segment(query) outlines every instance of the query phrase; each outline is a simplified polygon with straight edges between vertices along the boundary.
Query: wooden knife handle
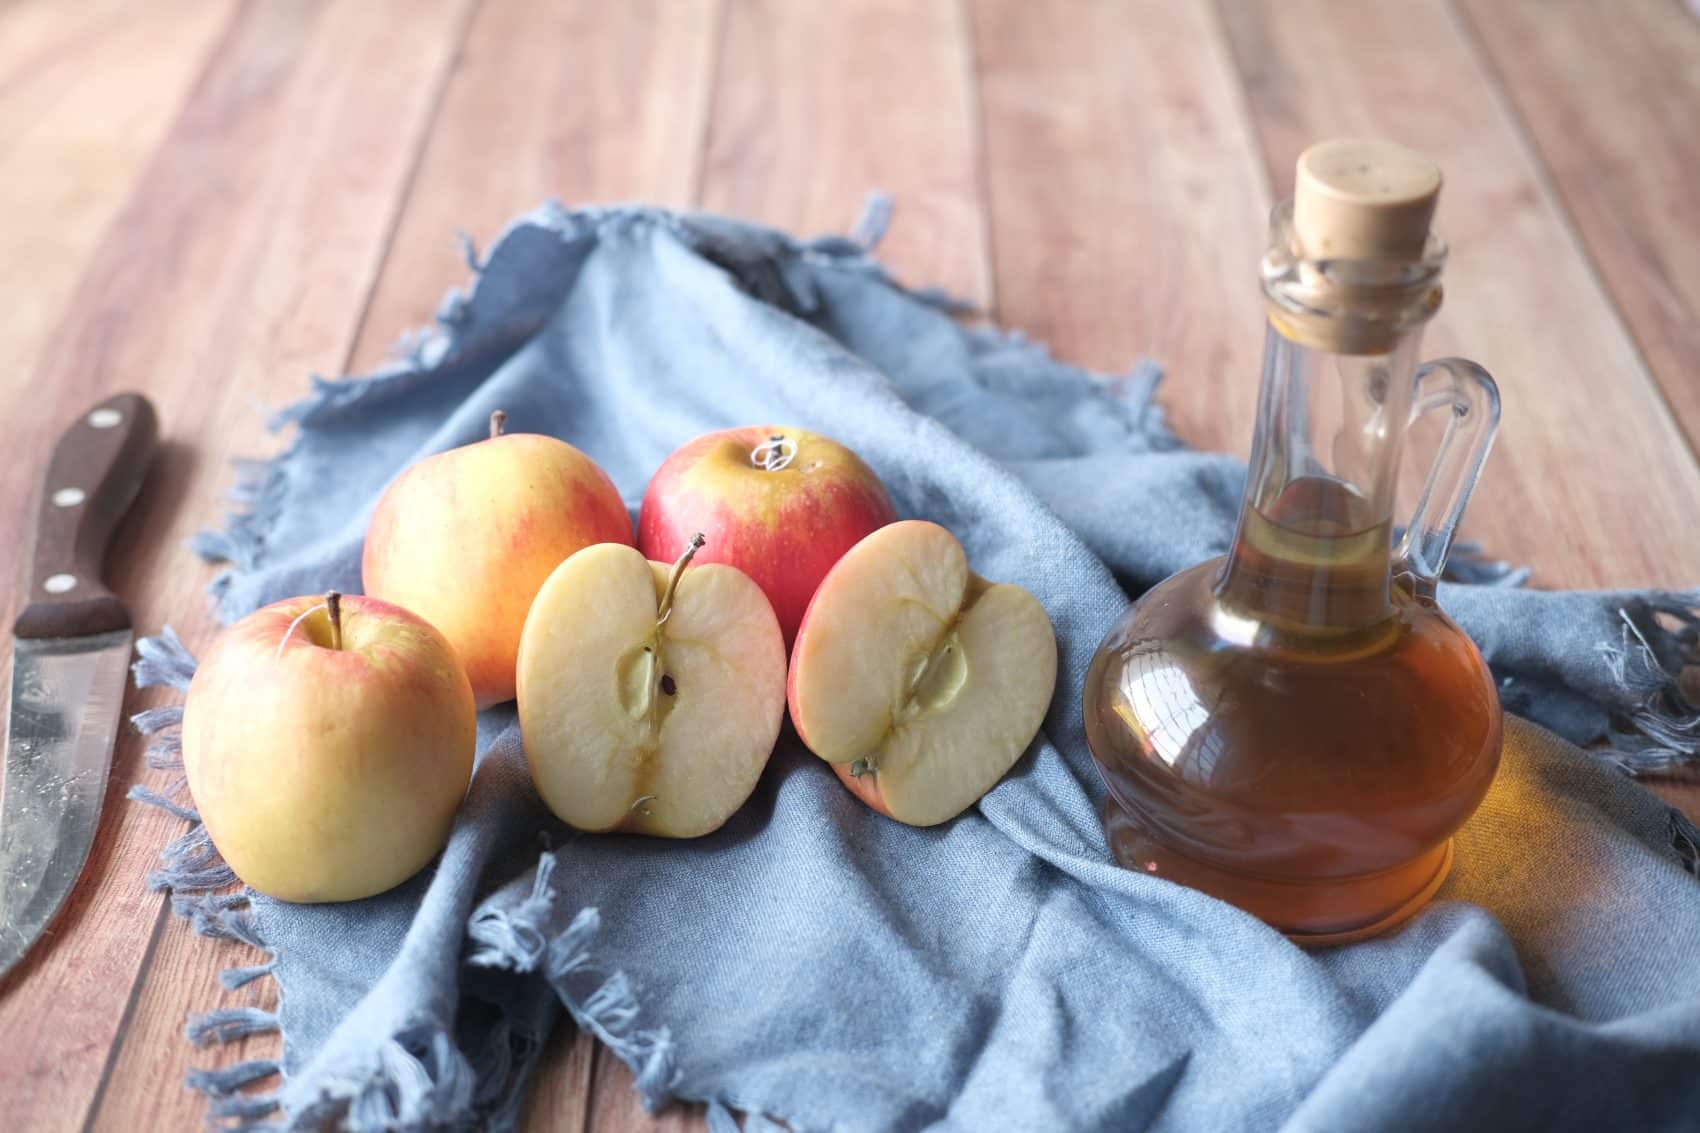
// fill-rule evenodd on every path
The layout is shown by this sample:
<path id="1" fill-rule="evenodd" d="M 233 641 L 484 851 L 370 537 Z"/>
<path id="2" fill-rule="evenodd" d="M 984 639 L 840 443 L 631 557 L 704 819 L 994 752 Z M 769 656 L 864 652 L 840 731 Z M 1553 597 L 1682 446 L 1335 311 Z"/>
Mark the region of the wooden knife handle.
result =
<path id="1" fill-rule="evenodd" d="M 50 462 L 39 505 L 29 583 L 13 631 L 17 638 L 79 637 L 125 629 L 132 625 L 128 609 L 102 582 L 103 563 L 119 523 L 137 495 L 155 448 L 158 430 L 156 412 L 142 395 L 122 392 L 84 413 L 59 440 Z"/>

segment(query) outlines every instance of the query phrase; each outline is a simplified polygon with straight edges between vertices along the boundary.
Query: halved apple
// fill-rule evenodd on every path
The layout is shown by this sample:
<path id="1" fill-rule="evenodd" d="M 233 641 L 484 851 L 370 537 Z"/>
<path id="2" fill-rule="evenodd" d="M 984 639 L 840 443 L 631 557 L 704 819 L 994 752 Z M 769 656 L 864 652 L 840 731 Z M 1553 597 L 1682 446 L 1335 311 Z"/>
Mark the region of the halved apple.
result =
<path id="1" fill-rule="evenodd" d="M 586 831 L 625 831 L 688 839 L 718 829 L 751 794 L 775 744 L 784 715 L 786 656 L 777 617 L 759 586 L 738 569 L 718 563 L 686 568 L 702 541 L 700 534 L 674 566 L 648 561 L 633 547 L 609 543 L 584 548 L 563 561 L 544 583 L 531 607 L 520 640 L 517 669 L 518 711 L 528 763 L 542 799 L 561 820 Z"/>
<path id="2" fill-rule="evenodd" d="M 787 690 L 791 718 L 804 744 L 833 767 L 849 788 L 877 811 L 914 826 L 934 825 L 958 815 L 995 785 L 1024 752 L 1040 727 L 1054 691 L 1057 655 L 1052 625 L 1037 599 L 1019 586 L 990 583 L 970 572 L 963 547 L 948 530 L 927 521 L 904 521 L 874 531 L 849 550 L 822 581 L 802 622 L 792 655 Z"/>

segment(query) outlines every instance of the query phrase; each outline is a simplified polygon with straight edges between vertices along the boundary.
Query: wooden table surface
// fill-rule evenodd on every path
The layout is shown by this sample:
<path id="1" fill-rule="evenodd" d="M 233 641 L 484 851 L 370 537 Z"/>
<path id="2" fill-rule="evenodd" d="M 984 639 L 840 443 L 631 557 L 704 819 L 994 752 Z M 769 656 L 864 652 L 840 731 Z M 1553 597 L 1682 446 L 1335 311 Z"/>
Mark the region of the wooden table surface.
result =
<path id="1" fill-rule="evenodd" d="M 451 235 L 459 228 L 487 242 L 507 218 L 552 195 L 570 203 L 634 199 L 748 215 L 803 233 L 844 230 L 869 187 L 895 193 L 898 219 L 880 254 L 905 281 L 944 285 L 1071 360 L 1113 371 L 1148 353 L 1169 369 L 1163 397 L 1181 433 L 1199 446 L 1247 450 L 1263 325 L 1255 272 L 1271 200 L 1289 191 L 1294 157 L 1309 140 L 1339 133 L 1388 134 L 1438 157 L 1448 177 L 1438 222 L 1456 250 L 1429 353 L 1465 353 L 1490 367 L 1503 388 L 1506 422 L 1465 527 L 1502 557 L 1534 564 L 1536 584 L 1581 588 L 1700 582 L 1700 20 L 1677 0 L 1128 2 L 701 0 L 290 0 L 27 0 L 0 8 L 0 400 L 9 457 L 0 463 L 0 575 L 21 578 L 22 533 L 52 437 L 84 406 L 122 387 L 148 392 L 165 422 L 163 455 L 110 568 L 145 629 L 172 622 L 194 648 L 213 632 L 200 565 L 183 541 L 219 520 L 230 458 L 275 450 L 257 407 L 296 399 L 309 376 L 365 369 L 466 274 Z M 137 737 L 119 741 L 105 819 L 82 882 L 50 936 L 0 987 L 0 1097 L 7 1129 L 193 1129 L 203 1106 L 181 1083 L 187 1068 L 273 1054 L 275 1038 L 196 1052 L 180 1036 L 185 1015 L 217 1006 L 275 1002 L 271 980 L 225 992 L 218 970 L 250 959 L 245 946 L 196 938 L 142 882 L 177 821 L 122 798 L 146 773 Z M 527 1111 L 531 1129 L 701 1129 L 700 1113 L 643 1116 L 620 1063 L 566 1033 L 550 1049 Z M 132 693 L 130 711 L 169 698 Z M 1695 788 L 1664 788 L 1693 809 Z"/>

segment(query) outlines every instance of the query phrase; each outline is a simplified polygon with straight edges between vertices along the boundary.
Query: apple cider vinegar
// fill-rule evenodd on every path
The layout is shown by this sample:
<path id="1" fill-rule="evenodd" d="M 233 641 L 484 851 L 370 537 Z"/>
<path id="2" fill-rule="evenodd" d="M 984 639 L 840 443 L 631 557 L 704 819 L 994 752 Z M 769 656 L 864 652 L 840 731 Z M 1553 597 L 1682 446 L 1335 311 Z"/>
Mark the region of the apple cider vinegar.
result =
<path id="1" fill-rule="evenodd" d="M 1435 585 L 1462 507 L 1491 443 L 1499 406 L 1491 378 L 1468 362 L 1451 360 L 1415 367 L 1421 324 L 1437 309 L 1444 248 L 1427 233 L 1440 175 L 1422 157 L 1384 143 L 1336 142 L 1312 148 L 1300 160 L 1298 200 L 1278 213 L 1263 276 L 1271 313 L 1257 432 L 1236 540 L 1228 555 L 1180 572 L 1144 595 L 1108 633 L 1087 675 L 1084 725 L 1107 790 L 1104 818 L 1110 846 L 1121 865 L 1204 890 L 1257 915 L 1303 944 L 1332 944 L 1371 935 L 1406 920 L 1432 896 L 1451 867 L 1453 833 L 1480 803 L 1498 766 L 1502 717 L 1494 681 L 1474 645 L 1434 602 Z M 1403 537 L 1395 545 L 1392 509 L 1405 427 L 1430 408 L 1452 413 L 1447 435 Z"/>

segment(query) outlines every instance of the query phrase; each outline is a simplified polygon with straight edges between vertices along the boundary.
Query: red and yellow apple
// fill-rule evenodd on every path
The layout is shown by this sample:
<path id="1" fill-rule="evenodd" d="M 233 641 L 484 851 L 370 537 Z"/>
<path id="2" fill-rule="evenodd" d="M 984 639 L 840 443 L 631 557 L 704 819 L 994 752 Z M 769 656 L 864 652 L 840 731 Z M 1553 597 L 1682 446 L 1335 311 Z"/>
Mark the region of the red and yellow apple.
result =
<path id="1" fill-rule="evenodd" d="M 470 779 L 477 733 L 472 689 L 454 651 L 437 629 L 408 611 L 372 598 L 328 596 L 287 599 L 251 614 L 222 632 L 196 669 L 184 710 L 181 747 L 191 794 L 214 845 L 239 878 L 261 893 L 294 902 L 352 900 L 380 893 L 411 877 L 443 847 Z"/>
<path id="2" fill-rule="evenodd" d="M 848 788 L 876 811 L 911 825 L 931 826 L 960 814 L 994 786 L 1025 751 L 1041 725 L 1054 691 L 1058 655 L 1053 630 L 1040 602 L 1020 586 L 990 583 L 970 572 L 964 550 L 952 534 L 934 523 L 907 520 L 877 530 L 848 551 L 822 582 L 799 629 L 790 663 L 788 693 L 790 716 L 803 743 L 833 767 Z"/>
<path id="3" fill-rule="evenodd" d="M 702 542 L 699 535 L 673 566 L 649 561 L 628 545 L 604 544 L 580 550 L 555 569 L 536 597 L 522 636 L 518 664 L 518 710 L 527 759 L 540 796 L 555 814 L 573 827 L 589 831 L 624 831 L 688 839 L 718 829 L 750 796 L 775 744 L 785 711 L 786 653 L 777 620 L 760 588 L 739 570 L 722 564 L 688 565 Z"/>
<path id="4" fill-rule="evenodd" d="M 390 485 L 378 503 L 367 532 L 362 567 L 365 592 L 418 613 L 442 632 L 461 657 L 480 708 L 514 698 L 518 640 L 533 599 L 551 571 L 575 551 L 598 542 L 632 543 L 629 515 L 614 484 L 597 464 L 573 446 L 549 436 L 503 433 L 504 414 L 492 415 L 491 438 L 418 461 Z"/>
<path id="5" fill-rule="evenodd" d="M 645 493 L 640 514 L 638 548 L 651 560 L 671 562 L 683 552 L 692 534 L 701 531 L 709 540 L 698 561 L 733 565 L 754 579 L 771 603 L 789 645 L 817 586 L 841 555 L 870 532 L 896 519 L 891 500 L 880 480 L 855 453 L 829 438 L 787 426 L 748 426 L 703 435 L 674 452 L 654 475 Z"/>

